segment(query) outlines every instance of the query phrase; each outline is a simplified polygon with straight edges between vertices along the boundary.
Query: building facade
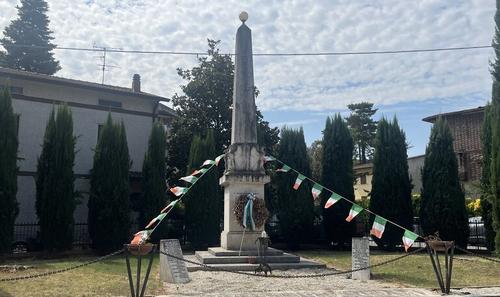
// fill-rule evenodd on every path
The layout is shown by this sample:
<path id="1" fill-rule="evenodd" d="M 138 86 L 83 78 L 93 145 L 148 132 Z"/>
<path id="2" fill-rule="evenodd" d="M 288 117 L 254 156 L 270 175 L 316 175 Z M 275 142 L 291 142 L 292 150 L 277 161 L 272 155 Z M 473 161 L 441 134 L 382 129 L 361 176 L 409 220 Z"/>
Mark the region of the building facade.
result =
<path id="1" fill-rule="evenodd" d="M 18 115 L 18 136 L 19 142 L 18 155 L 19 159 L 18 188 L 17 198 L 20 208 L 17 223 L 29 223 L 37 221 L 35 206 L 36 193 L 35 180 L 37 161 L 40 154 L 46 125 L 50 114 L 54 107 L 59 104 L 67 104 L 72 111 L 76 141 L 76 152 L 74 168 L 75 179 L 75 190 L 80 193 L 78 206 L 74 214 L 75 222 L 86 222 L 90 171 L 93 164 L 93 151 L 97 142 L 99 130 L 110 113 L 114 121 L 123 121 L 126 129 L 129 152 L 132 163 L 130 171 L 131 198 L 138 197 L 141 190 L 140 182 L 143 159 L 148 145 L 148 139 L 154 120 L 160 119 L 167 128 L 176 114 L 170 108 L 161 105 L 160 101 L 167 101 L 169 99 L 140 91 L 140 76 L 134 74 L 132 88 L 118 87 L 15 70 L 0 67 L 0 87 L 7 87 L 11 91 L 14 112 Z"/>
<path id="2" fill-rule="evenodd" d="M 453 147 L 457 158 L 459 169 L 459 176 L 465 190 L 467 196 L 477 196 L 480 194 L 479 187 L 479 183 L 481 175 L 482 149 L 481 140 L 481 133 L 484 117 L 484 107 L 469 109 L 430 116 L 423 119 L 424 122 L 435 123 L 438 117 L 445 119 L 451 130 L 453 138 Z"/>

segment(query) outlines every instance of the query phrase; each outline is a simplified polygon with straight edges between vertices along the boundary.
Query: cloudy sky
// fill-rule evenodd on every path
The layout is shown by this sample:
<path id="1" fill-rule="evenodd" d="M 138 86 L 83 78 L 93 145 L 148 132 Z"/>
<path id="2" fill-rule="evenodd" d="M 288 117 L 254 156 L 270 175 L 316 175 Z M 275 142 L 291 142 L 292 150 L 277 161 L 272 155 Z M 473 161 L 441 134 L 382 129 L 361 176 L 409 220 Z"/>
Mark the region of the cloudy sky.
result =
<path id="1" fill-rule="evenodd" d="M 495 0 L 396 0 L 252 1 L 151 0 L 146 1 L 136 0 L 49 0 L 50 27 L 54 32 L 55 44 L 67 47 L 90 47 L 94 45 L 134 50 L 153 50 L 205 52 L 207 38 L 221 40 L 221 52 L 233 52 L 235 31 L 239 25 L 238 14 L 245 9 L 249 14 L 248 26 L 252 28 L 254 53 L 375 51 L 489 45 L 494 32 Z M 409 152 L 410 157 L 424 152 L 431 125 L 420 120 L 424 117 L 438 113 L 482 106 L 488 101 L 491 91 L 491 81 L 488 63 L 494 57 L 491 48 L 465 51 L 375 55 L 281 57 L 254 57 L 255 83 L 261 91 L 256 103 L 271 124 L 278 126 L 304 127 L 307 143 L 320 138 L 326 117 L 339 112 L 347 116 L 346 105 L 364 100 L 375 103 L 379 110 L 377 116 L 398 117 L 412 147 Z M 108 55 L 108 63 L 118 66 L 106 74 L 106 84 L 130 86 L 133 73 L 141 73 L 143 90 L 168 97 L 179 91 L 179 86 L 184 82 L 177 76 L 176 67 L 189 68 L 196 65 L 196 56 L 177 56 L 112 53 Z M 57 76 L 100 82 L 101 78 L 99 54 L 58 50 L 54 53 L 63 66 Z M 16 15 L 17 0 L 0 0 L 0 28 L 5 27 Z"/>

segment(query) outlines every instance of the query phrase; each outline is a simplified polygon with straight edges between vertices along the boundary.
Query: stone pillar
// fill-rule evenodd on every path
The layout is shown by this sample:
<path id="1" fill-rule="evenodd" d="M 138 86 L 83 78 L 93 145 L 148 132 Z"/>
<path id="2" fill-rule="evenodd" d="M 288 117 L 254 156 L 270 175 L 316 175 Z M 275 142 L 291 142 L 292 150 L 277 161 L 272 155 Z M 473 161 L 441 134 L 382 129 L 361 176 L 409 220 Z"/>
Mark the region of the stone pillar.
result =
<path id="1" fill-rule="evenodd" d="M 370 265 L 369 246 L 369 237 L 352 237 L 352 270 L 357 269 L 369 266 Z M 370 280 L 370 269 L 366 269 L 358 271 L 352 273 L 352 279 L 361 280 Z"/>
<path id="2" fill-rule="evenodd" d="M 237 29 L 235 52 L 235 68 L 233 102 L 231 143 L 225 155 L 226 170 L 220 180 L 220 184 L 224 187 L 224 229 L 221 235 L 221 247 L 230 250 L 239 250 L 243 238 L 242 250 L 256 250 L 255 240 L 259 237 L 264 227 L 263 226 L 253 231 L 246 231 L 243 237 L 243 228 L 234 215 L 234 209 L 235 201 L 242 195 L 254 193 L 257 199 L 264 199 L 264 185 L 270 181 L 269 177 L 265 175 L 263 164 L 264 151 L 257 143 L 256 107 L 255 106 L 252 49 L 251 30 L 244 24 L 248 17 L 247 12 L 242 12 L 239 19 L 244 23 Z"/>

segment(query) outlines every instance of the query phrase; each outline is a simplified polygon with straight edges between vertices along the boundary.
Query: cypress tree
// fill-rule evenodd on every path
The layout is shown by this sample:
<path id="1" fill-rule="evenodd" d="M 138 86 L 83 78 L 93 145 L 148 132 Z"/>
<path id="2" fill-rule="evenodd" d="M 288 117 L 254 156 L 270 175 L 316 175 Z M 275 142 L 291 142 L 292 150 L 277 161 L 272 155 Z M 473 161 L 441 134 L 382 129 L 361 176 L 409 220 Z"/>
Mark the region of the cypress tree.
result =
<path id="1" fill-rule="evenodd" d="M 375 151 L 373 163 L 373 173 L 371 197 L 369 206 L 370 210 L 396 223 L 409 230 L 412 230 L 413 218 L 413 213 L 411 197 L 411 191 L 412 187 L 408 171 L 406 139 L 404 133 L 400 128 L 395 117 L 392 122 L 382 119 L 378 125 L 375 142 Z M 378 246 L 384 249 L 394 249 L 396 245 L 400 244 L 404 231 L 388 222 L 385 227 L 385 231 L 381 239 L 375 238 L 374 239 Z M 369 221 L 373 222 L 374 217 Z"/>
<path id="2" fill-rule="evenodd" d="M 143 194 L 141 204 L 141 209 L 139 221 L 140 226 L 144 226 L 153 218 L 158 215 L 159 211 L 166 205 L 166 168 L 165 156 L 166 148 L 166 136 L 164 128 L 160 122 L 157 121 L 153 124 L 149 139 L 148 150 L 144 158 L 142 174 L 143 176 L 143 181 L 142 185 L 143 189 Z M 161 238 L 166 236 L 166 224 L 164 223 L 155 230 L 155 237 Z"/>
<path id="3" fill-rule="evenodd" d="M 0 172 L 0 254 L 10 250 L 13 239 L 13 231 L 15 219 L 18 213 L 18 204 L 16 199 L 17 187 L 17 174 L 18 170 L 17 163 L 17 153 L 18 145 L 16 116 L 13 111 L 11 97 L 7 89 L 3 89 L 0 94 Z"/>
<path id="4" fill-rule="evenodd" d="M 454 240 L 458 246 L 466 247 L 469 231 L 467 214 L 465 204 L 464 194 L 459 181 L 457 160 L 453 148 L 453 140 L 451 132 L 444 119 L 438 118 L 432 128 L 429 143 L 426 149 L 424 164 L 422 171 L 422 186 L 420 216 L 422 229 L 426 235 L 433 234 L 438 231 L 441 239 L 446 240 Z"/>
<path id="5" fill-rule="evenodd" d="M 492 124 L 491 117 L 491 106 L 489 103 L 484 110 L 484 119 L 481 136 L 482 144 L 482 156 L 483 154 L 481 173 L 481 211 L 485 229 L 486 246 L 490 251 L 495 249 L 495 233 L 492 222 L 492 202 L 491 175 L 491 146 L 492 138 L 491 128 Z"/>
<path id="6" fill-rule="evenodd" d="M 297 191 L 292 188 L 297 177 L 296 172 L 290 171 L 291 172 L 277 174 L 272 181 L 276 188 L 278 212 L 278 216 L 280 223 L 280 230 L 290 248 L 294 249 L 298 248 L 300 244 L 308 241 L 313 228 L 314 216 L 314 207 L 311 192 L 312 186 L 308 180 L 304 180 Z M 309 177 L 311 173 L 308 160 L 306 142 L 305 144 L 303 129 L 296 130 L 284 127 L 281 132 L 281 139 L 278 150 L 278 158 L 296 170 Z"/>
<path id="7" fill-rule="evenodd" d="M 491 174 L 490 180 L 491 188 L 492 215 L 493 227 L 496 233 L 495 242 L 496 252 L 500 254 L 500 0 L 496 1 L 495 25 L 495 34 L 493 42 L 493 47 L 495 52 L 496 58 L 492 65 L 492 71 L 491 71 L 493 80 L 492 91 L 491 118 L 492 127 L 491 128 L 492 135 L 491 152 L 491 162 L 490 166 Z"/>
<path id="8" fill-rule="evenodd" d="M 325 128 L 323 132 L 323 144 L 322 171 L 321 184 L 337 193 L 343 197 L 348 199 L 354 202 L 353 173 L 353 153 L 354 147 L 352 138 L 346 123 L 338 113 L 334 118 L 327 118 Z M 323 208 L 323 224 L 327 237 L 332 244 L 342 246 L 350 243 L 355 224 L 346 222 L 345 219 L 350 208 L 351 204 L 343 200 L 328 209 Z M 321 204 L 323 207 L 330 195 L 323 194 Z"/>
<path id="9" fill-rule="evenodd" d="M 74 178 L 73 166 L 74 166 L 76 138 L 73 135 L 73 123 L 71 111 L 68 106 L 64 105 L 58 107 L 56 116 L 54 109 L 51 113 L 47 124 L 42 147 L 42 151 L 37 163 L 36 194 L 36 210 L 40 227 L 40 238 L 43 248 L 49 251 L 71 249 L 73 238 L 73 215 L 76 205 L 75 201 Z"/>
<path id="10" fill-rule="evenodd" d="M 210 169 L 183 198 L 185 205 L 185 210 L 186 226 L 188 230 L 188 237 L 194 249 L 204 249 L 210 246 L 217 245 L 220 240 L 221 206 L 222 202 L 218 182 L 218 173 L 217 168 Z M 208 130 L 206 137 L 195 136 L 191 144 L 187 174 L 191 174 L 195 170 L 199 168 L 205 160 L 215 158 L 215 145 L 213 130 Z M 184 185 L 189 187 L 189 184 Z"/>
<path id="11" fill-rule="evenodd" d="M 56 46 L 52 43 L 53 37 L 51 36 L 52 32 L 49 28 L 49 20 L 47 16 L 48 6 L 45 0 L 21 0 L 21 6 L 17 6 L 18 12 L 18 19 L 12 21 L 10 25 L 6 27 L 3 33 L 4 37 L 0 41 L 0 42 L 7 51 L 3 57 L 3 64 L 7 67 L 27 71 L 52 75 L 61 69 L 58 61 L 54 59 L 52 51 Z M 17 45 L 25 45 L 28 47 L 20 47 Z"/>
<path id="12" fill-rule="evenodd" d="M 129 240 L 130 221 L 129 178 L 130 160 L 128 150 L 125 128 L 123 122 L 119 124 L 113 122 L 110 113 L 106 122 L 102 128 L 95 151 L 90 183 L 91 185 L 88 206 L 89 210 L 88 217 L 89 231 L 93 248 L 102 252 L 120 248 Z"/>

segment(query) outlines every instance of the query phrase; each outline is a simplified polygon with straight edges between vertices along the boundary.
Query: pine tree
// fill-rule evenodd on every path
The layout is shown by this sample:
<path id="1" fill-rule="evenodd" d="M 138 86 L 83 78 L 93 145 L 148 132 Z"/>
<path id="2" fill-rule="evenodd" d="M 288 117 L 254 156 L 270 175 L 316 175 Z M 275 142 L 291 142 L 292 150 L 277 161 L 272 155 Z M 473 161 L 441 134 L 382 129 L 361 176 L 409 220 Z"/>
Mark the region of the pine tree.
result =
<path id="1" fill-rule="evenodd" d="M 17 163 L 17 153 L 18 145 L 16 116 L 13 111 L 11 97 L 7 89 L 3 89 L 0 94 L 0 172 L 0 254 L 10 250 L 13 239 L 13 232 L 15 219 L 18 213 L 18 204 L 16 199 L 17 187 L 17 174 L 18 170 Z"/>
<path id="2" fill-rule="evenodd" d="M 49 251 L 70 249 L 73 241 L 73 214 L 76 206 L 74 184 L 74 174 L 73 170 L 75 155 L 75 149 L 76 139 L 73 135 L 73 123 L 71 111 L 68 106 L 64 105 L 57 108 L 57 116 L 53 109 L 47 124 L 43 142 L 42 151 L 37 163 L 36 194 L 36 210 L 40 227 L 40 238 L 43 248 Z"/>
<path id="3" fill-rule="evenodd" d="M 309 181 L 303 181 L 298 190 L 292 188 L 297 177 L 295 172 L 290 171 L 289 173 L 283 173 L 277 174 L 272 182 L 276 190 L 278 210 L 278 216 L 280 223 L 280 230 L 290 248 L 294 249 L 299 247 L 300 243 L 306 242 L 310 239 L 310 235 L 313 228 L 314 216 L 314 210 L 313 199 L 311 193 L 311 185 Z M 281 139 L 278 150 L 278 158 L 305 176 L 310 176 L 310 169 L 307 154 L 307 148 L 305 143 L 303 129 L 295 130 L 284 127 L 281 132 Z"/>
<path id="4" fill-rule="evenodd" d="M 153 218 L 158 215 L 159 211 L 165 206 L 167 201 L 166 190 L 166 154 L 166 135 L 163 125 L 158 121 L 153 124 L 149 140 L 148 150 L 144 158 L 142 174 L 143 176 L 143 197 L 142 195 L 140 218 L 139 222 L 140 226 L 145 226 Z M 166 238 L 166 224 L 164 223 L 155 230 L 154 238 Z"/>
<path id="5" fill-rule="evenodd" d="M 491 161 L 491 148 L 492 136 L 491 129 L 492 125 L 491 116 L 491 106 L 489 103 L 484 110 L 484 119 L 481 136 L 482 144 L 482 156 L 483 154 L 481 173 L 481 211 L 484 224 L 485 232 L 486 246 L 490 251 L 495 249 L 495 232 L 493 228 L 492 215 L 492 203 L 491 174 L 491 169 L 490 165 Z"/>
<path id="6" fill-rule="evenodd" d="M 500 253 L 500 0 L 496 0 L 496 4 L 495 25 L 495 34 L 493 42 L 493 46 L 496 56 L 495 60 L 492 64 L 492 71 L 491 71 L 493 79 L 492 92 L 491 115 L 491 121 L 492 125 L 491 130 L 492 134 L 491 141 L 491 161 L 490 166 L 491 174 L 490 181 L 491 187 L 492 215 L 493 227 L 496 233 L 495 240 L 495 249 L 497 253 Z"/>
<path id="7" fill-rule="evenodd" d="M 188 230 L 188 238 L 194 249 L 203 249 L 218 244 L 220 240 L 220 231 L 222 198 L 218 182 L 218 173 L 217 168 L 212 168 L 199 180 L 183 198 L 185 205 L 185 210 L 186 226 Z M 215 152 L 214 135 L 213 130 L 208 130 L 206 137 L 195 136 L 191 145 L 187 174 L 191 174 L 194 170 L 198 169 L 205 160 L 214 158 L 216 154 Z M 189 186 L 190 184 L 184 185 Z"/>
<path id="8" fill-rule="evenodd" d="M 88 205 L 89 211 L 88 216 L 89 232 L 91 237 L 93 249 L 94 248 L 102 252 L 120 248 L 129 240 L 130 220 L 129 181 L 130 158 L 129 156 L 125 129 L 123 122 L 119 124 L 113 122 L 109 113 L 106 123 L 103 125 L 95 151 L 90 183 L 91 185 Z"/>
<path id="9" fill-rule="evenodd" d="M 438 118 L 432 128 L 429 143 L 426 149 L 424 165 L 422 172 L 422 185 L 420 217 L 422 229 L 426 235 L 433 234 L 438 231 L 441 239 L 446 240 L 454 240 L 456 244 L 462 247 L 466 247 L 469 231 L 467 214 L 465 204 L 464 194 L 459 181 L 457 160 L 453 148 L 453 140 L 451 132 L 446 122 L 442 118 Z"/>
<path id="10" fill-rule="evenodd" d="M 346 123 L 338 113 L 334 118 L 327 118 L 325 128 L 323 132 L 323 148 L 321 184 L 347 199 L 354 202 L 353 175 L 353 140 Z M 354 222 L 350 223 L 345 221 L 351 205 L 349 202 L 342 200 L 333 206 L 327 209 L 323 208 L 323 225 L 329 241 L 335 245 L 342 246 L 350 243 L 352 234 L 355 226 Z M 324 206 L 330 195 L 323 193 L 321 206 Z"/>
<path id="11" fill-rule="evenodd" d="M 10 25 L 6 27 L 3 33 L 4 37 L 0 41 L 6 51 L 3 62 L 6 67 L 27 71 L 52 75 L 61 69 L 58 61 L 54 59 L 52 51 L 56 46 L 52 43 L 53 37 L 51 36 L 52 32 L 49 28 L 49 20 L 47 16 L 48 6 L 44 0 L 21 0 L 21 6 L 17 6 L 18 12 L 18 19 L 12 21 Z"/>
<path id="12" fill-rule="evenodd" d="M 377 128 L 377 122 L 372 119 L 373 115 L 377 112 L 378 109 L 373 109 L 374 104 L 367 102 L 359 102 L 361 103 L 349 104 L 348 107 L 351 112 L 350 116 L 346 118 L 355 145 L 356 153 L 355 153 L 357 160 L 361 163 L 365 163 L 371 158 L 373 150 L 373 144 L 375 137 L 375 132 Z"/>
<path id="13" fill-rule="evenodd" d="M 375 152 L 373 162 L 373 171 L 372 188 L 369 208 L 372 211 L 398 224 L 407 229 L 412 231 L 413 219 L 413 211 L 411 197 L 411 191 L 412 187 L 408 171 L 406 138 L 404 133 L 400 128 L 396 118 L 390 122 L 383 118 L 378 125 L 375 142 Z M 392 250 L 396 245 L 401 244 L 401 239 L 403 235 L 403 230 L 388 223 L 381 239 L 375 238 L 374 239 L 378 246 L 382 248 Z M 373 222 L 374 218 L 373 216 L 370 221 Z"/>

